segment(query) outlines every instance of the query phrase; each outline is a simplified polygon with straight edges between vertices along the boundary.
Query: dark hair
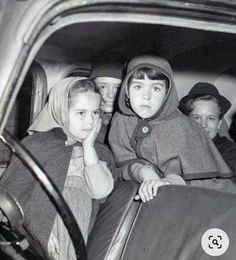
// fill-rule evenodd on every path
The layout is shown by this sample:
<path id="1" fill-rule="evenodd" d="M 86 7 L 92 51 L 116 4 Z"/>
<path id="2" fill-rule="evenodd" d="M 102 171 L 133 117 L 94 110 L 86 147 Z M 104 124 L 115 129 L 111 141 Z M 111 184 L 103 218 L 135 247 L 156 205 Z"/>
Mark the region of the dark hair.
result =
<path id="1" fill-rule="evenodd" d="M 69 92 L 68 101 L 69 107 L 70 107 L 73 101 L 73 98 L 77 96 L 78 94 L 88 92 L 90 91 L 96 93 L 100 95 L 100 94 L 95 85 L 93 81 L 88 79 L 82 79 L 84 80 L 79 80 L 73 83 L 71 87 Z"/>
<path id="2" fill-rule="evenodd" d="M 218 101 L 214 96 L 210 95 L 201 95 L 203 96 L 199 96 L 191 98 L 187 101 L 185 106 L 184 113 L 184 114 L 189 115 L 194 109 L 194 102 L 197 101 L 201 100 L 208 101 L 213 101 L 218 105 L 219 111 L 219 118 L 222 119 L 223 117 L 223 113 L 220 105 Z"/>
<path id="3" fill-rule="evenodd" d="M 150 80 L 162 80 L 166 81 L 167 90 L 168 90 L 169 84 L 169 80 L 166 75 L 162 74 L 164 73 L 159 72 L 155 69 L 147 67 L 143 67 L 134 71 L 129 78 L 128 81 L 127 85 L 129 86 L 131 83 L 133 79 L 144 79 L 146 75 Z"/>

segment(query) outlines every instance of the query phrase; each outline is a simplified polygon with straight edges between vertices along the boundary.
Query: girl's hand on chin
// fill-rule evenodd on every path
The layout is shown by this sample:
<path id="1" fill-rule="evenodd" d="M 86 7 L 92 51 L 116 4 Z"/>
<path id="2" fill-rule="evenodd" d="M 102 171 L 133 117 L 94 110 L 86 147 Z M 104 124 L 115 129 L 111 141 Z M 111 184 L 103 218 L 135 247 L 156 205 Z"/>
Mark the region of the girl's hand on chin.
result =
<path id="1" fill-rule="evenodd" d="M 94 145 L 95 141 L 101 129 L 101 120 L 100 118 L 96 124 L 95 124 L 93 128 L 82 142 L 83 147 L 95 146 Z"/>

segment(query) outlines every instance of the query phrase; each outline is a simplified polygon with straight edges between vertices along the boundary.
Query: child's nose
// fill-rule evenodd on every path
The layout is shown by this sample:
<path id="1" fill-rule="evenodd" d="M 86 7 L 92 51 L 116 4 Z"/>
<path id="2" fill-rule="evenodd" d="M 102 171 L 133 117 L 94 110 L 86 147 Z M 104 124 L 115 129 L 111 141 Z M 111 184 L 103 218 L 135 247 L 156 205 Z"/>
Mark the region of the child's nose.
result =
<path id="1" fill-rule="evenodd" d="M 108 97 L 110 98 L 114 98 L 115 94 L 115 93 L 111 88 L 108 92 Z"/>
<path id="2" fill-rule="evenodd" d="M 151 91 L 149 84 L 148 86 L 144 86 L 142 90 L 143 92 L 143 98 L 149 100 L 147 99 L 151 99 L 151 93 L 152 89 Z"/>
<path id="3" fill-rule="evenodd" d="M 87 118 L 87 122 L 89 125 L 93 125 L 94 121 L 94 118 L 92 114 L 88 114 Z"/>
<path id="4" fill-rule="evenodd" d="M 207 127 L 207 123 L 206 120 L 202 119 L 201 122 L 202 127 L 205 128 Z"/>
<path id="5" fill-rule="evenodd" d="M 151 95 L 149 90 L 145 90 L 147 91 L 144 91 L 143 98 L 146 100 L 150 100 L 151 99 Z"/>

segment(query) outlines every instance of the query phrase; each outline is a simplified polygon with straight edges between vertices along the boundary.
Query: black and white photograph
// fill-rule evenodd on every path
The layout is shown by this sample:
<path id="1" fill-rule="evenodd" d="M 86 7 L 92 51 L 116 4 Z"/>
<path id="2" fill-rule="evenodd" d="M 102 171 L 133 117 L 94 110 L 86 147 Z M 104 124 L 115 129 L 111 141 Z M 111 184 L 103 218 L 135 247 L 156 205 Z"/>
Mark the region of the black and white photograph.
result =
<path id="1" fill-rule="evenodd" d="M 236 0 L 0 0 L 0 260 L 236 260 Z"/>

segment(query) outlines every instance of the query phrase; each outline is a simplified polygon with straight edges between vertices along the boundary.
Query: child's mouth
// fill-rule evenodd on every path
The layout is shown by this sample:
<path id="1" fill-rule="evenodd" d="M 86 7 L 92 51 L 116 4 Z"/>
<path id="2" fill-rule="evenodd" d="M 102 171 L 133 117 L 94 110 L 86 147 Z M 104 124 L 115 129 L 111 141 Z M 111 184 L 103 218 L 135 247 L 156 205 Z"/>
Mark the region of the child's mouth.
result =
<path id="1" fill-rule="evenodd" d="M 144 109 L 150 109 L 152 107 L 148 105 L 141 105 L 140 107 Z"/>
<path id="2" fill-rule="evenodd" d="M 105 103 L 108 105 L 113 105 L 114 102 L 112 101 L 106 101 Z"/>

